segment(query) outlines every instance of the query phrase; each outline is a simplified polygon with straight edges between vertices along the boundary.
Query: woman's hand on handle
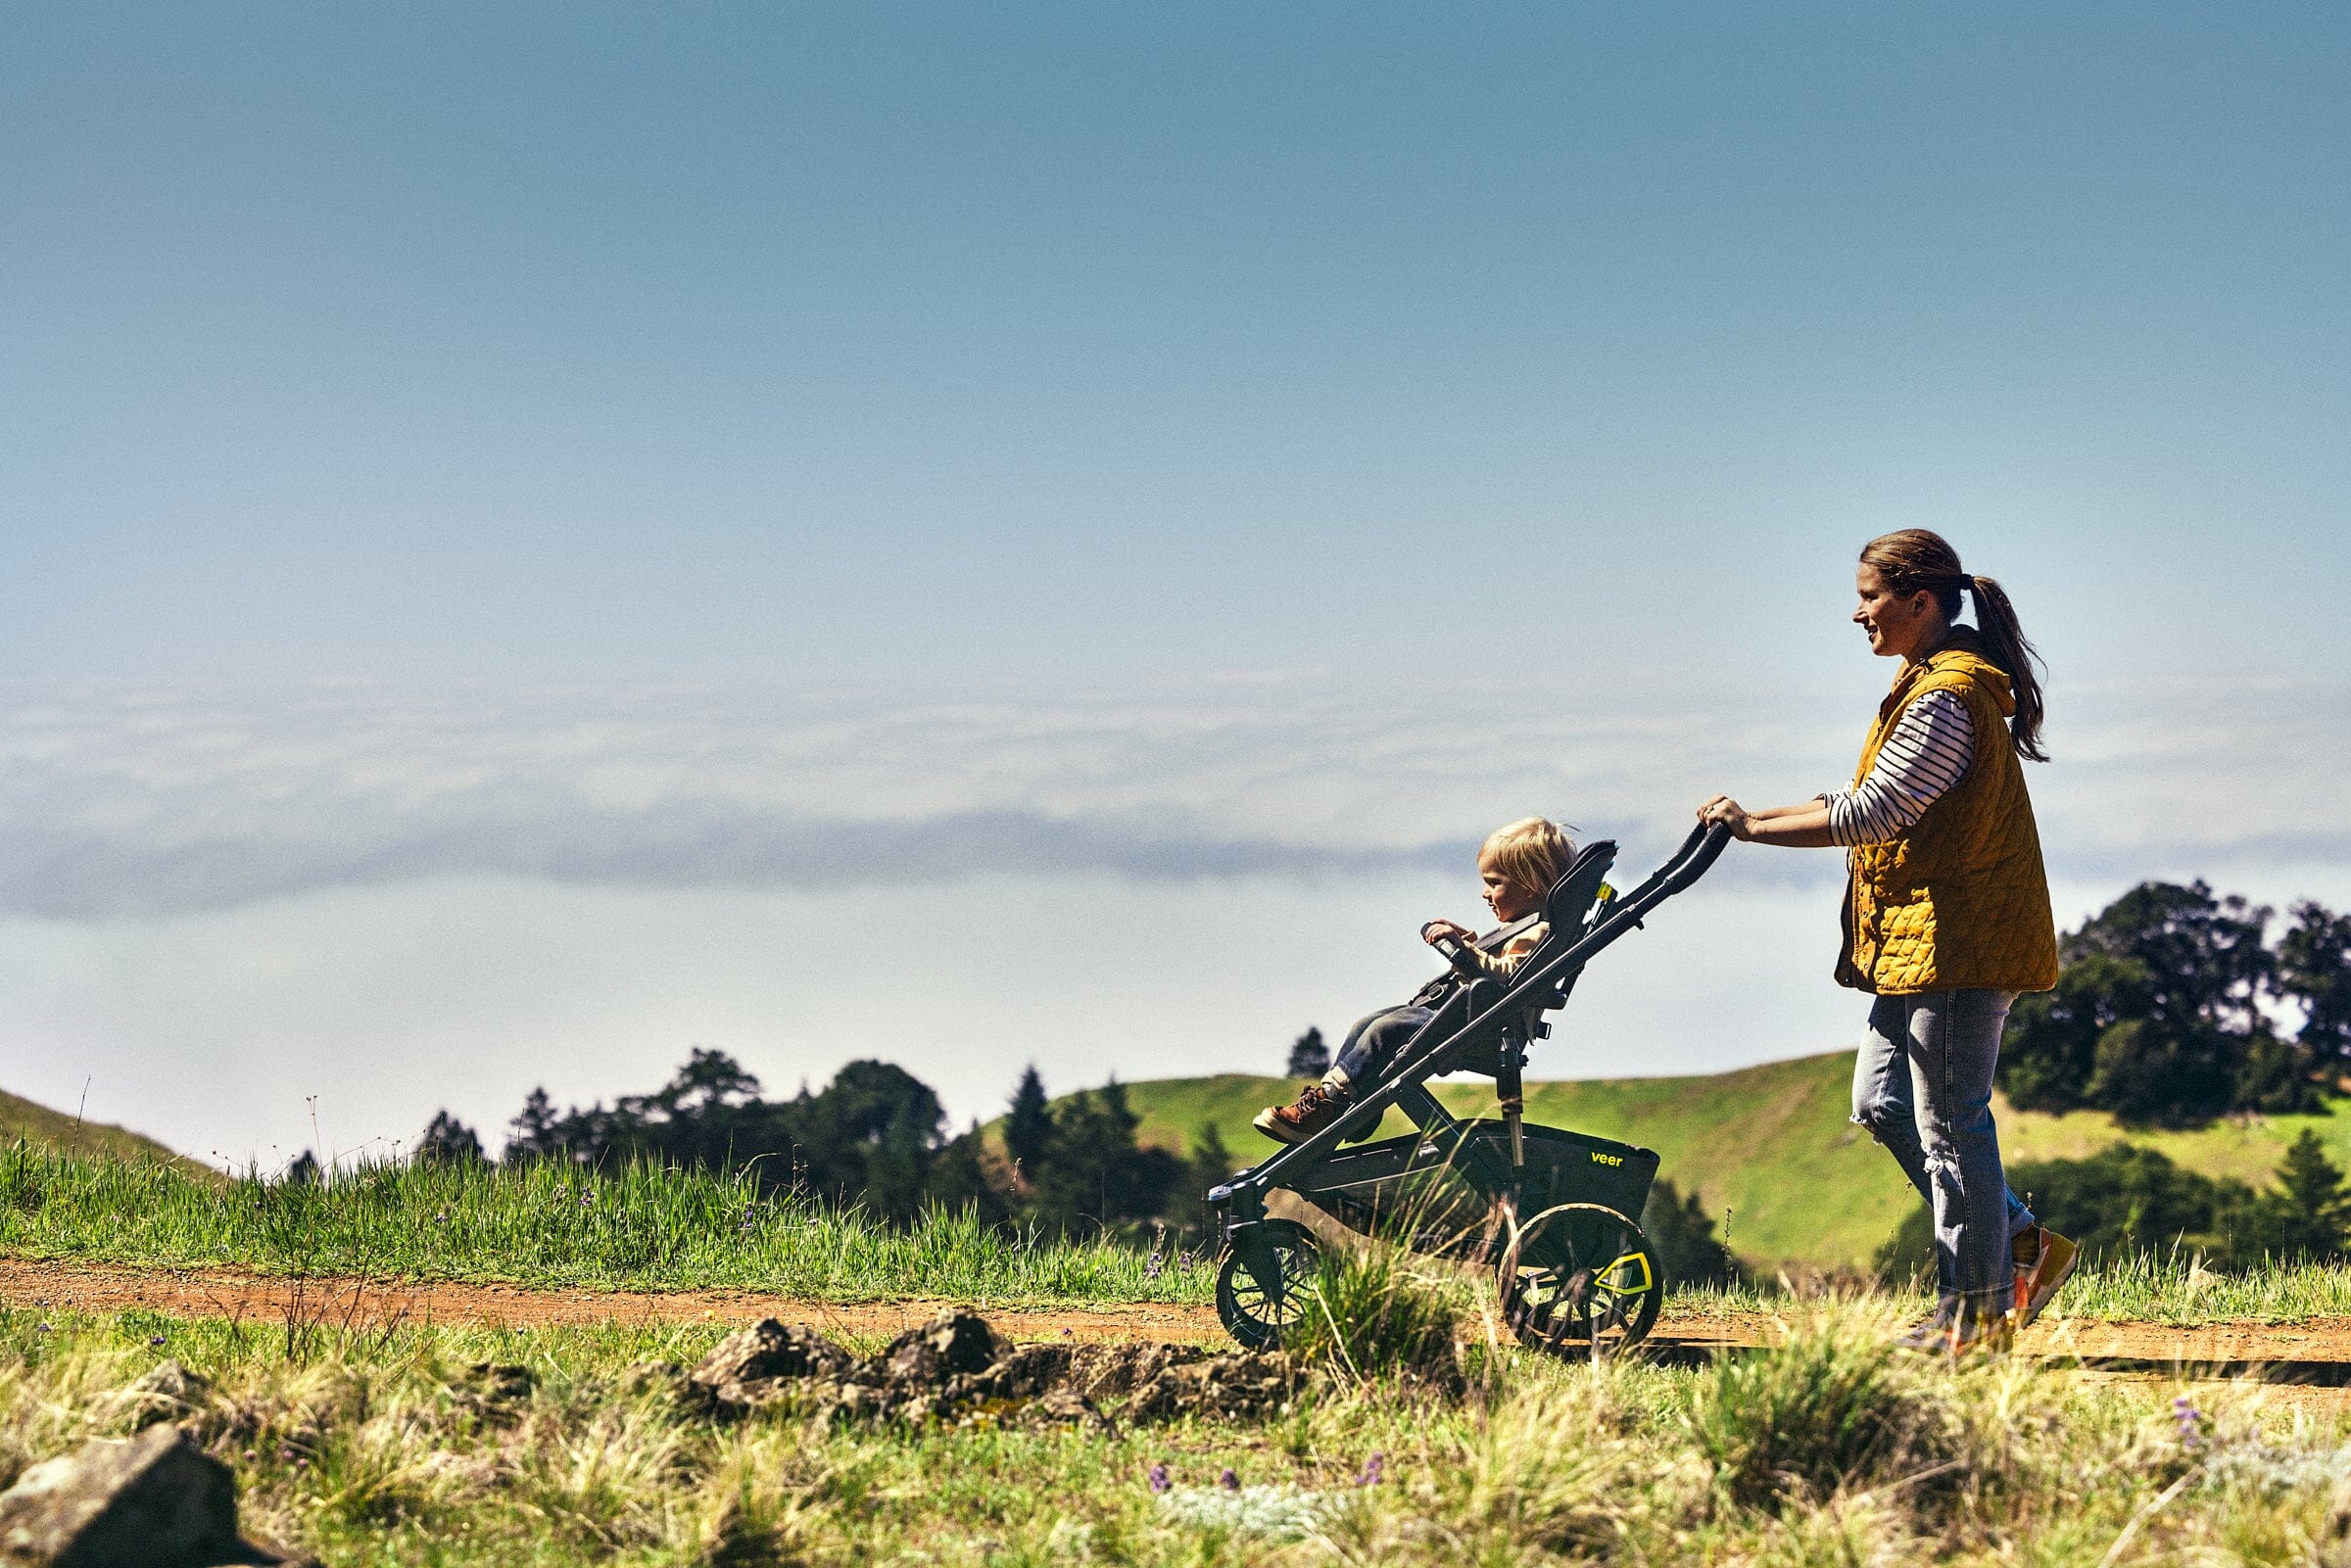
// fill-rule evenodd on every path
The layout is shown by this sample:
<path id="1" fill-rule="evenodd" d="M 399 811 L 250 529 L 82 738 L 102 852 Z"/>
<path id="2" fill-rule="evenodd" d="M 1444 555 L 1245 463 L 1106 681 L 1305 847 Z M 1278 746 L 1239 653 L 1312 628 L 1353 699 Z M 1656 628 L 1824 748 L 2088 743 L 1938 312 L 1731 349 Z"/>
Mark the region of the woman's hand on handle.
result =
<path id="1" fill-rule="evenodd" d="M 1751 818 L 1736 800 L 1727 795 L 1717 794 L 1697 809 L 1700 822 L 1710 825 L 1720 824 L 1728 827 L 1735 837 L 1747 842 L 1752 838 Z"/>

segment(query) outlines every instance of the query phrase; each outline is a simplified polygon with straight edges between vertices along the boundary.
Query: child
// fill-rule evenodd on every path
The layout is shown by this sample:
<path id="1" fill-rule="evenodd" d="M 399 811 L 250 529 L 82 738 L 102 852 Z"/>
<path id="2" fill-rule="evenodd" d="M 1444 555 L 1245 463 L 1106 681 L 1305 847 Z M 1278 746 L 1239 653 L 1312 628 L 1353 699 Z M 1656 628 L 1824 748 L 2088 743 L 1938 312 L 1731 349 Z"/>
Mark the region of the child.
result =
<path id="1" fill-rule="evenodd" d="M 1375 1082 L 1399 1048 L 1430 1020 L 1449 983 L 1441 978 L 1403 1006 L 1371 1015 L 1353 1025 L 1333 1065 L 1319 1082 L 1306 1085 L 1293 1105 L 1266 1108 L 1253 1121 L 1255 1128 L 1280 1142 L 1295 1143 L 1330 1125 L 1344 1114 L 1360 1087 Z M 1486 839 L 1477 858 L 1484 899 L 1498 922 L 1505 926 L 1538 912 L 1552 885 L 1565 873 L 1575 854 L 1575 844 L 1560 825 L 1533 816 L 1503 827 Z M 1470 957 L 1491 975 L 1508 976 L 1547 934 L 1545 924 L 1539 922 L 1513 936 L 1498 954 L 1469 949 Z M 1433 920 L 1420 928 L 1423 939 L 1432 943 L 1449 936 L 1467 947 L 1477 933 L 1450 920 Z"/>

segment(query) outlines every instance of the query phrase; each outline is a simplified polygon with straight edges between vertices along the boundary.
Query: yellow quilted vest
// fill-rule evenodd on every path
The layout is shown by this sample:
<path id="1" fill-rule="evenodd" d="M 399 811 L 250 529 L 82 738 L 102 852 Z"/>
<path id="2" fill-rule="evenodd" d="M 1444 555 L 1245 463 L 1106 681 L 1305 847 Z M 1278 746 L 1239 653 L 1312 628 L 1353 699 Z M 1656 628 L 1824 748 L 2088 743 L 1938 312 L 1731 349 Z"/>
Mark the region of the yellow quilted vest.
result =
<path id="1" fill-rule="evenodd" d="M 1959 627 L 1926 662 L 1906 668 L 1882 705 L 1861 753 L 1853 783 L 1864 780 L 1906 707 L 1931 691 L 1949 691 L 1966 703 L 1975 736 L 1969 771 L 1894 842 L 1851 847 L 1838 981 L 1845 985 L 1882 995 L 1909 995 L 1945 989 L 2047 990 L 2055 984 L 2059 969 L 2053 919 L 2036 825 L 2023 774 L 2005 727 L 2015 705 L 2008 677 L 1987 659 L 1972 628 Z"/>

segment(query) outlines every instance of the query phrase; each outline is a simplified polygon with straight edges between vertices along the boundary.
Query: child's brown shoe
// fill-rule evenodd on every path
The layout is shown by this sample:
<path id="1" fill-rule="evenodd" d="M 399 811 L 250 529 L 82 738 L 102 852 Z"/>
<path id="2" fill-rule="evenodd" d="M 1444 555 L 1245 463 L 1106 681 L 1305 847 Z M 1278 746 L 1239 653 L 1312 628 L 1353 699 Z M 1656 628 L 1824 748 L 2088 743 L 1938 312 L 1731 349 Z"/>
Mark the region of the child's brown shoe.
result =
<path id="1" fill-rule="evenodd" d="M 1265 1109 L 1253 1119 L 1253 1126 L 1265 1135 L 1286 1144 L 1299 1142 L 1328 1127 L 1343 1116 L 1351 1103 L 1352 1095 L 1345 1090 L 1324 1081 L 1305 1085 L 1294 1104 Z"/>

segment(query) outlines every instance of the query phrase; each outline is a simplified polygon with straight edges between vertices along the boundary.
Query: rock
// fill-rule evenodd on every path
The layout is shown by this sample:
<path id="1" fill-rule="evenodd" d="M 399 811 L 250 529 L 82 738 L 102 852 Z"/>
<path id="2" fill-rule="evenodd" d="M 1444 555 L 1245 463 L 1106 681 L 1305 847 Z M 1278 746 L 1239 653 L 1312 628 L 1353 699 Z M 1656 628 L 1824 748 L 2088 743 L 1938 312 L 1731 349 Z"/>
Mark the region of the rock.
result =
<path id="1" fill-rule="evenodd" d="M 156 1424 L 127 1441 L 95 1440 L 76 1452 L 33 1465 L 0 1499 L 0 1561 L 28 1568 L 200 1568 L 232 1563 L 272 1564 L 288 1560 L 239 1538 L 233 1474 L 175 1425 Z"/>
<path id="2" fill-rule="evenodd" d="M 1199 1347 L 1165 1344 L 1085 1345 L 1042 1344 L 1019 1347 L 1004 1354 L 984 1371 L 957 1381 L 951 1388 L 961 1396 L 984 1401 L 1027 1401 L 1063 1386 L 1091 1399 L 1122 1396 L 1150 1381 L 1168 1367 L 1202 1360 L 1208 1353 Z"/>
<path id="3" fill-rule="evenodd" d="M 1236 1419 L 1274 1414 L 1296 1392 L 1303 1378 L 1296 1362 L 1278 1354 L 1231 1353 L 1187 1364 L 1169 1364 L 1136 1390 L 1127 1409 L 1130 1420 L 1161 1420 L 1188 1414 Z"/>
<path id="4" fill-rule="evenodd" d="M 127 1417 L 140 1429 L 159 1422 L 179 1422 L 202 1414 L 212 1388 L 207 1380 L 187 1370 L 177 1359 L 167 1359 L 108 1398 L 112 1412 Z"/>
<path id="5" fill-rule="evenodd" d="M 855 1369 L 851 1357 L 824 1338 L 800 1327 L 784 1325 L 771 1317 L 726 1338 L 688 1376 L 688 1386 L 720 1412 L 735 1412 L 794 1397 L 802 1391 L 792 1386 L 811 1380 L 840 1381 Z"/>
<path id="6" fill-rule="evenodd" d="M 1116 1436 L 1116 1426 L 1096 1405 L 1092 1400 L 1071 1388 L 1064 1386 L 1046 1392 L 1029 1403 L 1023 1412 L 1029 1420 L 1041 1424 L 1074 1426 L 1090 1435 L 1109 1438 Z"/>
<path id="7" fill-rule="evenodd" d="M 891 1420 L 908 1423 L 1013 1420 L 1075 1426 L 1103 1436 L 1116 1430 L 1097 1401 L 1131 1395 L 1128 1412 L 1137 1421 L 1190 1414 L 1247 1418 L 1274 1413 L 1294 1396 L 1304 1378 L 1298 1363 L 1280 1354 L 1233 1354 L 1210 1357 L 1200 1347 L 1165 1344 L 1011 1346 L 978 1315 L 950 1308 L 893 1341 L 880 1355 L 860 1363 L 820 1336 L 769 1320 L 729 1337 L 686 1378 L 689 1397 L 710 1413 L 725 1416 L 783 1402 L 808 1414 L 854 1422 Z"/>
<path id="8" fill-rule="evenodd" d="M 984 1317 L 947 1307 L 923 1326 L 900 1335 L 881 1355 L 877 1369 L 886 1383 L 901 1386 L 941 1387 L 954 1377 L 984 1373 L 1012 1348 L 998 1337 Z"/>

